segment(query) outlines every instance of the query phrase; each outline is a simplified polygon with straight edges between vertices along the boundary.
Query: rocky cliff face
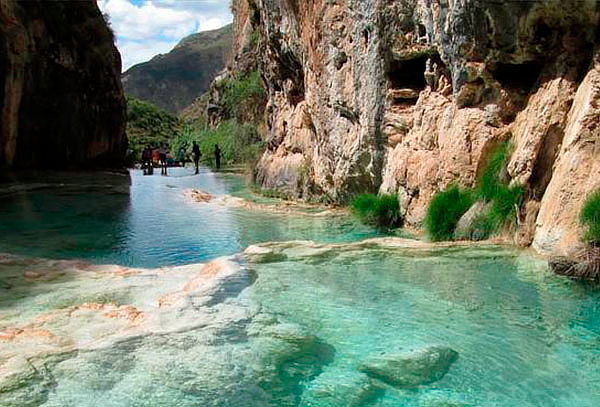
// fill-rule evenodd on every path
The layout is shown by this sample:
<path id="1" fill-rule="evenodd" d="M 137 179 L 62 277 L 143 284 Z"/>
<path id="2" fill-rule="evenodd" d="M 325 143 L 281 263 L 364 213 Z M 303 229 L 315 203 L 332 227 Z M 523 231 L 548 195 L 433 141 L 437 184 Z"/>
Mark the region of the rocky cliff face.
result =
<path id="1" fill-rule="evenodd" d="M 237 0 L 238 8 L 250 11 L 237 15 L 237 26 L 251 25 L 260 35 L 259 64 L 269 90 L 267 110 L 268 147 L 256 170 L 257 181 L 265 188 L 276 188 L 296 197 L 343 202 L 357 192 L 376 191 L 399 193 L 408 224 L 420 225 L 432 195 L 452 183 L 472 187 L 495 147 L 508 139 L 514 147 L 507 170 L 511 183 L 525 186 L 526 200 L 520 209 L 516 240 L 523 245 L 532 244 L 542 252 L 569 252 L 579 244 L 577 217 L 585 195 L 600 184 L 600 157 L 598 153 L 598 105 L 600 94 L 600 57 L 597 50 L 599 5 L 596 1 L 530 1 L 526 2 L 462 0 L 314 0 L 302 2 L 291 0 Z"/>
<path id="2" fill-rule="evenodd" d="M 197 120 L 215 127 L 224 120 L 231 119 L 231 113 L 227 107 L 225 88 L 230 81 L 247 76 L 249 74 L 258 70 L 258 63 L 263 56 L 259 53 L 259 48 L 260 31 L 258 10 L 253 2 L 244 1 L 232 1 L 231 7 L 235 17 L 232 25 L 233 39 L 230 48 L 229 58 L 223 70 L 219 72 L 204 94 L 199 97 L 181 113 L 180 117 L 187 121 L 193 121 Z M 249 106 L 240 106 L 241 110 L 245 111 L 242 118 L 246 121 L 261 125 L 263 121 L 265 103 L 264 100 Z"/>
<path id="3" fill-rule="evenodd" d="M 206 91 L 218 72 L 224 68 L 231 52 L 232 42 L 232 27 L 230 25 L 220 29 L 194 34 L 184 39 L 170 52 L 164 55 L 158 55 L 148 62 L 134 66 L 123 74 L 123 85 L 127 94 L 142 100 L 150 102 L 172 113 L 180 112 L 191 104 L 197 96 Z"/>
<path id="4" fill-rule="evenodd" d="M 29 1 L 0 0 L 0 106 L 1 110 L 0 133 L 0 167 L 66 168 L 70 166 L 121 165 L 127 144 L 124 135 L 125 105 L 120 79 L 121 64 L 119 55 L 113 43 L 113 37 L 94 0 L 87 0 L 74 2 L 33 0 Z"/>

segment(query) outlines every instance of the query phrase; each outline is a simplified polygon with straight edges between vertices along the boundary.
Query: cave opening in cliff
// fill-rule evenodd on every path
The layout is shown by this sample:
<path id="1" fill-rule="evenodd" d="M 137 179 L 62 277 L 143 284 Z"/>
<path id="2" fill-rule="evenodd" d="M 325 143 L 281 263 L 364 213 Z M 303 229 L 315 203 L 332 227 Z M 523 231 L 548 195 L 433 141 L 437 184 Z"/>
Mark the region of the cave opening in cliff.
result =
<path id="1" fill-rule="evenodd" d="M 425 89 L 426 85 L 424 74 L 428 57 L 424 56 L 408 60 L 394 61 L 389 65 L 388 78 L 393 89 L 410 89 L 418 91 L 421 91 Z"/>
<path id="2" fill-rule="evenodd" d="M 517 90 L 521 93 L 529 93 L 538 82 L 543 68 L 543 64 L 536 62 L 526 62 L 521 64 L 501 63 L 497 63 L 495 67 L 492 71 L 493 77 L 501 84 L 503 88 L 510 90 Z"/>
<path id="3" fill-rule="evenodd" d="M 430 58 L 437 62 L 440 58 L 432 58 L 426 54 L 415 58 L 404 60 L 395 60 L 390 63 L 387 74 L 390 90 L 388 96 L 393 105 L 404 106 L 409 106 L 414 105 L 417 101 L 421 92 L 427 87 L 427 82 L 425 75 Z"/>

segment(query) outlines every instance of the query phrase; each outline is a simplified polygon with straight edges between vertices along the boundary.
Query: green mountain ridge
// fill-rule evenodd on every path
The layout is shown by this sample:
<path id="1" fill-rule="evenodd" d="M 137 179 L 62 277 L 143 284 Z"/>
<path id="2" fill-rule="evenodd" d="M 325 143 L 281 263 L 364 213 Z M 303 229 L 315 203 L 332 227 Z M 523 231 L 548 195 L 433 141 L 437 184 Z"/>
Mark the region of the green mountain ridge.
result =
<path id="1" fill-rule="evenodd" d="M 232 41 L 233 35 L 232 24 L 219 29 L 193 34 L 181 40 L 169 53 L 156 56 L 149 61 L 134 66 L 121 75 L 125 93 L 138 99 L 152 103 L 172 113 L 179 113 L 193 102 L 197 97 L 205 92 L 216 75 L 225 67 L 232 49 Z"/>

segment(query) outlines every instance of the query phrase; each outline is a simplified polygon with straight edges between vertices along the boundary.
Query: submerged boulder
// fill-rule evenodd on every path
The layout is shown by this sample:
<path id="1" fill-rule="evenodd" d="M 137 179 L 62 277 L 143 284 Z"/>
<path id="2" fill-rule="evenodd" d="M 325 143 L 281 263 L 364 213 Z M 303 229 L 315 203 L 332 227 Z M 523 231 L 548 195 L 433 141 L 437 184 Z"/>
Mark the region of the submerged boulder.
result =
<path id="1" fill-rule="evenodd" d="M 204 191 L 193 189 L 189 191 L 188 190 L 188 194 L 191 199 L 196 202 L 203 203 L 207 203 L 213 200 L 215 198 L 209 193 Z"/>
<path id="2" fill-rule="evenodd" d="M 339 370 L 331 369 L 319 376 L 302 395 L 302 401 L 300 405 L 307 407 L 336 407 L 340 406 L 349 407 L 362 407 L 366 405 L 370 405 L 386 392 L 366 375 L 356 371 L 344 371 L 342 375 Z"/>
<path id="3" fill-rule="evenodd" d="M 255 316 L 249 326 L 247 332 L 253 343 L 253 355 L 255 359 L 252 363 L 256 384 L 271 396 L 278 407 L 297 406 L 306 387 L 323 372 L 324 367 L 328 365 L 334 360 L 335 348 L 310 332 L 304 327 L 294 323 L 283 321 L 271 314 L 263 313 Z"/>
<path id="4" fill-rule="evenodd" d="M 405 352 L 384 354 L 373 357 L 361 364 L 359 370 L 365 373 L 372 378 L 380 380 L 387 384 L 400 388 L 408 388 L 435 382 L 443 378 L 451 366 L 458 359 L 458 353 L 451 348 L 440 346 L 432 346 L 422 349 Z"/>
<path id="5" fill-rule="evenodd" d="M 287 260 L 287 256 L 279 250 L 254 245 L 250 245 L 244 252 L 244 256 L 248 259 L 253 263 L 257 264 L 261 264 L 281 262 Z"/>

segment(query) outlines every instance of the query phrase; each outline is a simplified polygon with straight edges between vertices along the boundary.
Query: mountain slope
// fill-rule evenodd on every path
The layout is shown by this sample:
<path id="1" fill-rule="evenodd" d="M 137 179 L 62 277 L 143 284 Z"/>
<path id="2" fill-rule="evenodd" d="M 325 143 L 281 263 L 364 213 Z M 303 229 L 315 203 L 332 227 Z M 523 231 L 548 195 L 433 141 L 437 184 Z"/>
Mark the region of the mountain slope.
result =
<path id="1" fill-rule="evenodd" d="M 220 29 L 194 34 L 184 39 L 168 54 L 158 55 L 148 62 L 136 65 L 125 72 L 122 77 L 122 81 L 126 94 L 154 104 L 173 113 L 181 111 L 193 102 L 195 98 L 204 93 L 218 72 L 224 68 L 232 47 L 232 25 Z"/>

